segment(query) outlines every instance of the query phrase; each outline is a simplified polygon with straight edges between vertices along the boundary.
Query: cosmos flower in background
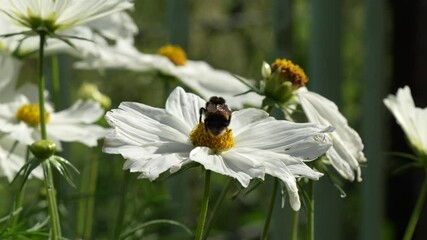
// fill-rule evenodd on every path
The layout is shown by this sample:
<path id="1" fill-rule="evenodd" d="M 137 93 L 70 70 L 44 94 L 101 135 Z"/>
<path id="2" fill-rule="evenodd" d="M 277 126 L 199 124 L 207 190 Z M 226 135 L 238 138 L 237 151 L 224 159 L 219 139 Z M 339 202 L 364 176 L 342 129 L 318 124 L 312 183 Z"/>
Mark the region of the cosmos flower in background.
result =
<path id="1" fill-rule="evenodd" d="M 47 111 L 45 115 L 47 122 L 47 136 L 56 143 L 60 149 L 60 141 L 71 142 L 80 142 L 88 146 L 92 147 L 97 145 L 97 140 L 105 136 L 109 130 L 94 124 L 105 112 L 98 103 L 91 101 L 83 101 L 79 100 L 73 104 L 70 108 L 58 112 L 54 112 L 52 107 L 46 103 Z M 40 113 L 38 105 L 34 99 L 29 98 L 23 94 L 19 94 L 10 102 L 0 104 L 0 131 L 6 133 L 12 138 L 24 144 L 29 145 L 41 138 L 39 129 Z"/>
<path id="2" fill-rule="evenodd" d="M 189 93 L 178 87 L 170 95 L 167 101 L 165 109 L 154 108 L 143 104 L 130 102 L 123 102 L 118 109 L 114 109 L 106 114 L 107 121 L 115 130 L 106 136 L 104 144 L 104 152 L 112 154 L 121 154 L 126 160 L 124 167 L 132 172 L 141 172 L 139 178 L 147 178 L 154 181 L 162 173 L 167 171 L 176 172 L 183 166 L 192 162 L 200 163 L 206 169 L 237 179 L 243 187 L 247 187 L 252 178 L 263 178 L 266 173 L 280 179 L 284 182 L 289 194 L 292 208 L 297 211 L 300 207 L 296 177 L 304 177 L 316 180 L 323 174 L 314 171 L 304 164 L 303 160 L 312 160 L 325 153 L 330 146 L 326 132 L 331 131 L 331 128 L 323 128 L 311 123 L 301 124 L 276 120 L 268 115 L 265 111 L 251 108 L 232 112 L 231 123 L 217 126 L 221 126 L 223 134 L 212 134 L 205 120 L 200 122 L 200 109 L 206 105 L 205 101 L 196 95 Z"/>
<path id="3" fill-rule="evenodd" d="M 113 47 L 104 48 L 99 57 L 87 58 L 80 62 L 76 63 L 76 67 L 82 69 L 102 69 L 106 68 L 119 69 L 125 69 L 140 72 L 151 71 L 155 70 L 166 76 L 171 76 L 177 79 L 185 85 L 204 98 L 208 98 L 215 95 L 220 95 L 227 99 L 228 104 L 233 108 L 240 109 L 245 105 L 259 107 L 263 98 L 254 92 L 238 96 L 237 95 L 245 92 L 250 89 L 239 81 L 233 74 L 226 71 L 215 69 L 203 61 L 196 61 L 187 59 L 186 53 L 178 46 L 167 45 L 159 49 L 156 54 L 150 54 L 142 53 L 134 47 L 133 38 L 122 39 Z"/>
<path id="4" fill-rule="evenodd" d="M 133 7 L 133 5 L 130 1 L 122 0 L 105 0 L 101 1 L 97 0 L 63 0 L 59 1 L 53 0 L 0 0 L 0 16 L 8 20 L 12 23 L 19 27 L 24 31 L 36 31 L 44 30 L 49 33 L 53 33 L 69 29 L 98 18 L 126 9 Z"/>
<path id="5" fill-rule="evenodd" d="M 410 87 L 406 86 L 398 89 L 396 95 L 389 95 L 383 101 L 386 106 L 391 112 L 395 118 L 397 122 L 403 130 L 410 144 L 410 145 L 417 154 L 418 155 L 427 159 L 427 108 L 419 108 L 415 106 L 411 93 Z"/>
<path id="6" fill-rule="evenodd" d="M 122 38 L 126 39 L 134 35 L 138 32 L 138 28 L 129 15 L 125 11 L 120 11 L 86 23 L 61 32 L 62 35 L 73 37 L 67 39 L 67 43 L 56 38 L 48 38 L 45 50 L 47 55 L 51 55 L 61 53 L 66 53 L 81 59 L 86 57 L 97 58 L 102 50 L 109 46 L 110 42 L 114 43 Z M 18 58 L 23 58 L 30 55 L 35 55 L 39 46 L 39 40 L 38 36 L 27 36 L 18 35 L 0 39 L 0 50 L 8 53 Z M 23 30 L 12 23 L 0 18 L 0 35 L 15 33 Z"/>
<path id="7" fill-rule="evenodd" d="M 332 145 L 330 149 L 326 152 L 326 156 L 332 165 L 344 179 L 362 181 L 361 174 L 360 163 L 367 162 L 363 152 L 363 144 L 360 137 L 356 131 L 349 126 L 347 120 L 340 112 L 335 103 L 316 93 L 309 91 L 305 86 L 308 81 L 308 78 L 302 69 L 297 65 L 286 59 L 277 59 L 271 66 L 267 63 L 263 63 L 262 68 L 262 74 L 265 80 L 260 82 L 260 86 L 253 88 L 258 92 L 266 96 L 264 103 L 274 102 L 280 108 L 282 108 L 286 116 L 290 116 L 294 113 L 298 113 L 298 105 L 301 106 L 306 119 L 310 122 L 325 126 L 331 126 L 336 129 L 331 133 Z"/>

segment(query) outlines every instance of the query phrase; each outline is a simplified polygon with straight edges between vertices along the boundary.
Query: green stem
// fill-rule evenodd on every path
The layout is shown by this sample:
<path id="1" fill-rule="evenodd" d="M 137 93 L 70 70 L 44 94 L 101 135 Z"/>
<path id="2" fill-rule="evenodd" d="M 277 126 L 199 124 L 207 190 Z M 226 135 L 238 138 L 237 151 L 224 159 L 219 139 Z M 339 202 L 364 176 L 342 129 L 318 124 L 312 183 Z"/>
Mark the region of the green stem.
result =
<path id="1" fill-rule="evenodd" d="M 52 170 L 49 161 L 45 160 L 42 165 L 43 165 L 44 174 L 45 182 L 45 187 L 47 192 L 47 196 L 49 213 L 51 220 L 51 239 L 56 240 L 62 239 L 61 232 L 61 230 L 59 216 L 56 199 L 56 191 L 54 187 L 53 181 Z"/>
<path id="2" fill-rule="evenodd" d="M 219 209 L 224 201 L 226 194 L 230 188 L 231 187 L 232 179 L 230 178 L 228 178 L 228 180 L 226 184 L 216 202 L 212 210 L 209 218 L 206 224 L 205 231 L 204 236 L 203 234 L 203 239 L 207 239 L 208 236 L 212 226 L 212 223 L 216 220 L 217 216 L 216 214 Z"/>
<path id="3" fill-rule="evenodd" d="M 56 199 L 56 191 L 54 187 L 52 171 L 49 161 L 45 160 L 42 165 L 43 165 L 45 185 L 46 190 L 47 194 L 47 199 L 50 218 L 51 224 L 51 239 L 56 240 L 62 238 L 61 233 L 60 221 L 59 216 Z M 40 42 L 39 49 L 39 70 L 39 98 L 40 120 L 41 136 L 43 140 L 47 139 L 44 99 L 45 80 L 43 71 L 44 65 L 44 47 L 46 39 L 46 32 L 42 31 L 39 31 Z"/>
<path id="4" fill-rule="evenodd" d="M 52 77 L 52 97 L 54 104 L 55 108 L 58 108 L 59 106 L 59 91 L 60 87 L 59 74 L 59 64 L 58 57 L 57 55 L 53 55 L 51 58 L 51 67 L 52 73 L 51 71 Z"/>
<path id="5" fill-rule="evenodd" d="M 130 180 L 130 172 L 125 172 L 124 180 L 122 190 L 121 198 L 120 198 L 118 214 L 114 231 L 114 238 L 112 239 L 119 239 L 122 230 L 123 222 L 126 210 L 126 205 L 127 194 L 129 186 Z"/>
<path id="6" fill-rule="evenodd" d="M 95 195 L 97 175 L 98 175 L 98 160 L 97 156 L 91 160 L 89 165 L 85 169 L 82 175 L 81 193 L 83 197 L 80 199 L 79 204 L 77 223 L 77 232 L 79 236 L 83 239 L 90 239 L 92 230 L 93 218 Z"/>
<path id="7" fill-rule="evenodd" d="M 272 215 L 275 203 L 276 195 L 279 181 L 278 178 L 274 178 L 274 183 L 272 191 L 273 191 L 271 196 L 269 209 L 267 215 L 267 217 L 265 221 L 263 231 L 261 236 L 261 240 L 267 240 L 268 238 L 269 227 L 271 222 Z"/>
<path id="8" fill-rule="evenodd" d="M 309 199 L 309 201 L 307 209 L 307 222 L 308 220 L 307 227 L 307 239 L 310 240 L 314 240 L 314 189 L 313 191 L 314 186 L 314 182 L 313 180 L 309 180 L 307 185 L 308 185 L 307 191 Z"/>
<path id="9" fill-rule="evenodd" d="M 208 209 L 209 201 L 210 179 L 211 171 L 206 169 L 205 174 L 204 191 L 202 203 L 201 210 L 199 218 L 197 230 L 196 231 L 195 240 L 201 240 L 203 235 L 203 232 L 206 220 L 207 213 Z"/>
<path id="10" fill-rule="evenodd" d="M 406 229 L 405 234 L 403 239 L 406 240 L 411 240 L 417 224 L 420 215 L 426 200 L 427 192 L 427 175 L 426 175 L 424 180 L 420 194 L 418 197 L 416 204 L 411 216 L 410 220 Z"/>
<path id="11" fill-rule="evenodd" d="M 292 209 L 291 218 L 291 238 L 289 239 L 294 240 L 298 240 L 298 230 L 299 216 L 299 212 L 297 211 L 293 211 Z"/>
<path id="12" fill-rule="evenodd" d="M 39 102 L 40 116 L 40 120 L 41 136 L 43 140 L 47 139 L 46 125 L 45 112 L 45 105 L 44 92 L 45 88 L 44 65 L 44 47 L 46 39 L 46 34 L 44 31 L 40 31 L 39 34 L 40 39 L 39 52 L 39 73 L 39 84 L 38 88 L 39 92 Z"/>

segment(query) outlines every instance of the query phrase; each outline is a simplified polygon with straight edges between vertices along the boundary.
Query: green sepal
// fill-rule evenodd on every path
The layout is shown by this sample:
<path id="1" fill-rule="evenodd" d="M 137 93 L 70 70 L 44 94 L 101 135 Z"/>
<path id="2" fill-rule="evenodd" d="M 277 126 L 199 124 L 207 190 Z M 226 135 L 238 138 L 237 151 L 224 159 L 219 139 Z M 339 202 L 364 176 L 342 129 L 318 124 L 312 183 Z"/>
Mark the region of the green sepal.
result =
<path id="1" fill-rule="evenodd" d="M 73 170 L 77 173 L 79 173 L 78 169 L 75 167 L 68 161 L 66 159 L 59 156 L 53 155 L 55 156 L 52 156 L 48 159 L 49 163 L 50 164 L 59 172 L 72 187 L 76 188 L 75 184 L 73 183 L 73 179 L 71 173 L 70 168 Z"/>

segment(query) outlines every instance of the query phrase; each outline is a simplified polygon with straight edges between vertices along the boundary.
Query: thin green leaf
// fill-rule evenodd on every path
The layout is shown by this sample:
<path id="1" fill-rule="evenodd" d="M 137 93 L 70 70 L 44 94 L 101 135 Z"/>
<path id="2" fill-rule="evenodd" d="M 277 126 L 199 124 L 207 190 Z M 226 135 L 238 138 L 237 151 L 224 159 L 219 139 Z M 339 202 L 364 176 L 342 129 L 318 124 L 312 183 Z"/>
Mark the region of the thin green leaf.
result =
<path id="1" fill-rule="evenodd" d="M 394 175 L 396 175 L 401 173 L 405 171 L 406 170 L 413 168 L 417 168 L 422 167 L 424 166 L 420 163 L 418 162 L 412 162 L 407 164 L 406 164 L 398 168 L 391 173 Z"/>
<path id="2" fill-rule="evenodd" d="M 12 184 L 18 179 L 22 172 L 23 172 L 23 179 L 22 181 L 19 189 L 22 190 L 22 189 L 29 177 L 32 171 L 40 165 L 44 160 L 42 160 L 37 158 L 33 158 L 23 165 L 23 166 L 17 173 L 11 183 Z"/>
<path id="3" fill-rule="evenodd" d="M 420 159 L 415 155 L 409 153 L 395 152 L 389 152 L 387 153 L 393 156 L 396 156 L 415 161 L 420 161 Z"/>
<path id="4" fill-rule="evenodd" d="M 181 228 L 187 233 L 191 236 L 193 236 L 194 235 L 192 231 L 187 227 L 183 224 L 179 222 L 171 220 L 165 219 L 157 219 L 159 220 L 154 220 L 141 224 L 138 226 L 120 235 L 120 239 L 124 239 L 135 233 L 136 231 L 141 230 L 147 227 L 158 224 L 167 224 L 176 226 Z"/>
<path id="5" fill-rule="evenodd" d="M 201 166 L 200 163 L 195 162 L 191 162 L 181 167 L 177 172 L 171 173 L 167 173 L 165 174 L 156 180 L 159 181 L 163 181 L 172 177 L 175 176 L 179 175 L 184 172 L 192 168 L 198 167 Z"/>
<path id="6" fill-rule="evenodd" d="M 241 82 L 248 87 L 254 92 L 259 93 L 257 94 L 263 95 L 263 93 L 256 87 L 247 82 L 246 80 L 237 75 L 232 74 L 232 76 L 233 76 Z"/>
<path id="7" fill-rule="evenodd" d="M 231 199 L 233 200 L 239 196 L 241 193 L 244 196 L 248 195 L 250 193 L 260 186 L 263 182 L 262 180 L 258 179 L 253 179 L 255 180 L 251 181 L 250 186 L 246 188 L 243 188 L 241 187 L 233 193 Z"/>
<path id="8" fill-rule="evenodd" d="M 79 171 L 69 162 L 65 159 L 59 156 L 53 155 L 55 156 L 52 156 L 48 159 L 50 163 L 65 179 L 72 187 L 76 188 L 75 184 L 74 184 L 72 175 L 69 169 L 70 168 L 76 172 L 77 173 L 79 173 Z"/>

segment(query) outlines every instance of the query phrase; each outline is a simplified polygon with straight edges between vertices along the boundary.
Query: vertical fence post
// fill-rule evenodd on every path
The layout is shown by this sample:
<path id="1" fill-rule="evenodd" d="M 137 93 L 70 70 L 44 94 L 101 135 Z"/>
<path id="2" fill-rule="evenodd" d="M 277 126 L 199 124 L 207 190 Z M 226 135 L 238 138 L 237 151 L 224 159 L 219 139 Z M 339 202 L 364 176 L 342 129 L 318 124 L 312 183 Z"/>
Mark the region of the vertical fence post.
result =
<path id="1" fill-rule="evenodd" d="M 384 121 L 383 117 L 385 110 L 382 99 L 385 95 L 386 84 L 384 63 L 386 62 L 385 53 L 385 0 L 365 0 L 365 21 L 364 44 L 365 49 L 364 62 L 364 78 L 362 132 L 362 136 L 365 147 L 365 153 L 368 160 L 368 166 L 364 171 L 364 180 L 362 184 L 362 197 L 361 202 L 362 210 L 360 239 L 381 239 L 381 231 L 383 220 L 383 202 L 384 154 Z"/>
<path id="2" fill-rule="evenodd" d="M 341 67 L 342 58 L 341 49 L 341 22 L 343 21 L 342 14 L 342 1 L 338 0 L 327 0 L 323 1 L 311 1 L 311 13 L 312 17 L 311 24 L 311 29 L 309 61 L 309 89 L 318 93 L 333 101 L 339 106 L 341 101 L 342 83 L 343 81 Z M 337 239 L 342 239 L 342 224 L 343 220 L 342 213 L 344 202 L 339 193 L 332 185 L 327 178 L 324 177 L 314 185 L 315 193 L 315 238 L 332 240 Z"/>
<path id="3" fill-rule="evenodd" d="M 186 52 L 188 49 L 188 0 L 166 0 L 166 16 L 168 35 L 167 33 L 167 38 L 170 44 L 175 44 L 181 46 Z M 188 178 L 187 174 L 181 174 L 176 176 L 175 176 L 168 181 L 170 197 L 169 196 L 170 201 L 169 205 L 172 219 L 188 224 L 189 206 L 189 197 L 186 190 L 188 187 Z M 179 239 L 185 239 L 186 236 L 180 235 L 182 231 L 176 231 L 173 235 Z M 172 88 L 165 91 L 171 92 Z M 171 231 L 175 231 L 174 227 Z M 170 93 L 164 93 L 167 95 Z"/>

